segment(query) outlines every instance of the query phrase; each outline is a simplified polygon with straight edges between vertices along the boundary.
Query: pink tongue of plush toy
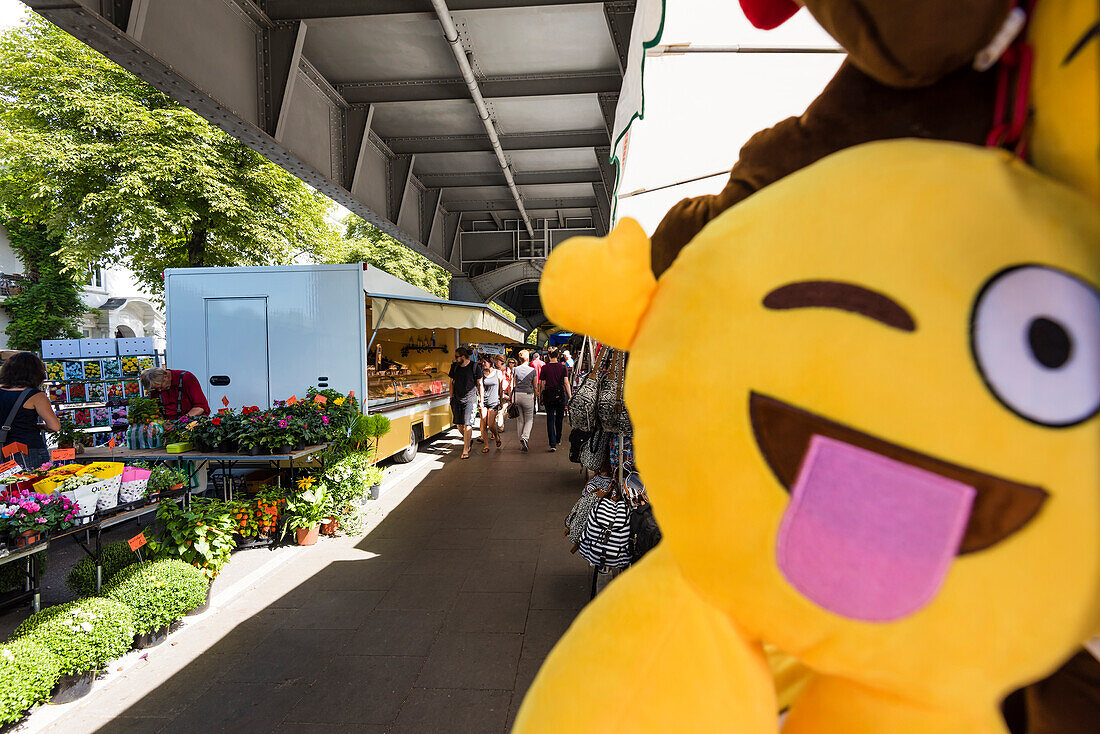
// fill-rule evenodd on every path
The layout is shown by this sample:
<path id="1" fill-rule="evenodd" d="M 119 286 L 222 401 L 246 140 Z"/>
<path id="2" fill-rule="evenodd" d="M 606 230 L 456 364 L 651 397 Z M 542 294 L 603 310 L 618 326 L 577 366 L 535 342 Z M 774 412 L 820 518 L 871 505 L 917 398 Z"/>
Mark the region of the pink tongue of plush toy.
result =
<path id="1" fill-rule="evenodd" d="M 840 441 L 814 434 L 792 491 L 792 498 L 780 525 L 777 548 L 778 566 L 788 581 L 809 599 L 831 612 L 853 619 L 884 622 L 907 616 L 929 603 L 941 586 L 966 529 L 975 490 L 967 485 Z"/>

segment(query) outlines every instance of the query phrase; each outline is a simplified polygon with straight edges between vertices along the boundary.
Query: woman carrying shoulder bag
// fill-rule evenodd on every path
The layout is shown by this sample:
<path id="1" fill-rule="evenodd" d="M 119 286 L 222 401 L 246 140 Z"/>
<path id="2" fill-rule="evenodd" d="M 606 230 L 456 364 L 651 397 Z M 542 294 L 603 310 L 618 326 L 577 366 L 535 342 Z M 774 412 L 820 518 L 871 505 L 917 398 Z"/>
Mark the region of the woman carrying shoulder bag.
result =
<path id="1" fill-rule="evenodd" d="M 27 452 L 16 457 L 25 468 L 36 468 L 49 461 L 49 453 L 37 419 L 42 418 L 46 432 L 56 432 L 60 431 L 60 422 L 46 394 L 40 389 L 48 376 L 44 364 L 38 356 L 30 352 L 19 352 L 5 361 L 0 369 L 0 420 L 4 421 L 0 427 L 0 447 L 17 442 L 27 446 Z"/>

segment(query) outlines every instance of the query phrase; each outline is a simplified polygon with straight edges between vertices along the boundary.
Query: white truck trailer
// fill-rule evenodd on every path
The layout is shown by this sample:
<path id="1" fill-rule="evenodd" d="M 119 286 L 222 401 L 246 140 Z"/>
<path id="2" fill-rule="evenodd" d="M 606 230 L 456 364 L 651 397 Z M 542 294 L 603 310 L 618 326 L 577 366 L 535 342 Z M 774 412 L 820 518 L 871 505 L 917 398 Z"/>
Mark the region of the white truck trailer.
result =
<path id="1" fill-rule="evenodd" d="M 415 455 L 418 442 L 447 429 L 451 423 L 447 370 L 457 344 L 521 342 L 524 329 L 483 304 L 446 301 L 370 265 L 323 265 L 168 269 L 165 274 L 167 321 L 167 365 L 174 369 L 185 369 L 196 375 L 214 409 L 226 399 L 231 407 L 270 406 L 272 401 L 303 395 L 309 386 L 355 392 L 366 412 L 386 414 L 394 425 L 380 444 L 380 459 L 392 455 L 407 461 Z"/>

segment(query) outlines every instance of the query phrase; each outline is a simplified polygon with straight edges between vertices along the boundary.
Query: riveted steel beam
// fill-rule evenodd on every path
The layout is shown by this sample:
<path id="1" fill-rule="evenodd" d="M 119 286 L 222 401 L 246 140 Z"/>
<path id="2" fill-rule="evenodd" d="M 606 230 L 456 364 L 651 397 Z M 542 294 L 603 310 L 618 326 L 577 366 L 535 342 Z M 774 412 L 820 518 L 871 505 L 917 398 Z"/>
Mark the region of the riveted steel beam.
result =
<path id="1" fill-rule="evenodd" d="M 597 207 L 596 197 L 533 198 L 525 197 L 524 202 L 525 207 L 530 210 L 543 209 L 593 209 Z M 515 202 L 511 199 L 495 199 L 491 200 L 463 200 L 444 203 L 445 208 L 450 212 L 486 212 L 515 211 L 516 207 Z"/>
<path id="2" fill-rule="evenodd" d="M 528 150 L 574 148 L 585 148 L 609 145 L 609 138 L 605 129 L 531 133 L 503 134 L 499 136 L 504 150 Z M 386 144 L 396 154 L 465 152 L 476 151 L 493 151 L 488 136 L 483 134 L 469 135 L 402 137 L 390 137 L 385 139 Z"/>
<path id="3" fill-rule="evenodd" d="M 430 0 L 266 0 L 266 14 L 274 20 L 294 20 L 433 12 Z M 447 3 L 452 11 L 488 10 L 529 7 L 592 4 L 592 0 L 456 0 Z M 628 9 L 632 13 L 635 5 L 634 0 L 611 0 L 603 5 Z"/>
<path id="4" fill-rule="evenodd" d="M 621 74 L 617 71 L 561 74 L 535 74 L 489 77 L 477 80 L 485 98 L 499 98 L 591 94 L 611 95 L 612 100 L 616 99 L 622 82 Z M 336 89 L 350 104 L 398 102 L 414 102 L 465 99 L 470 96 L 466 84 L 461 78 L 435 79 L 351 82 L 337 84 Z"/>
<path id="5" fill-rule="evenodd" d="M 440 174 L 418 174 L 418 178 L 425 187 L 460 188 L 488 186 L 501 186 L 505 184 L 502 174 L 498 171 Z M 517 172 L 514 175 L 517 185 L 559 184 L 600 182 L 602 178 L 599 169 L 576 169 L 572 170 Z"/>

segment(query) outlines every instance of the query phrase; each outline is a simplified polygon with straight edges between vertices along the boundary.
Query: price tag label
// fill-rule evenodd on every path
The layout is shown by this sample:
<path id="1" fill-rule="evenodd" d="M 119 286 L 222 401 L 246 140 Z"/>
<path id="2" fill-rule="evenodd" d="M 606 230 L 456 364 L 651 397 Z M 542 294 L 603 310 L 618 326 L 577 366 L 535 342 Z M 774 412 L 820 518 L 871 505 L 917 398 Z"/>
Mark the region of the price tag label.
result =
<path id="1" fill-rule="evenodd" d="M 300 401 L 295 397 L 297 396 L 292 395 L 291 397 L 286 400 L 286 404 L 289 405 L 295 405 L 295 404 Z"/>
<path id="2" fill-rule="evenodd" d="M 27 453 L 27 447 L 24 443 L 14 442 L 4 446 L 2 450 L 3 455 L 5 458 L 15 454 L 23 454 Z"/>
<path id="3" fill-rule="evenodd" d="M 70 448 L 66 449 L 56 449 L 51 451 L 51 461 L 69 461 L 75 459 L 75 448 Z"/>
<path id="4" fill-rule="evenodd" d="M 314 402 L 318 404 L 323 404 L 327 403 L 327 397 L 319 394 L 314 396 Z"/>
<path id="5" fill-rule="evenodd" d="M 113 449 L 116 445 L 116 436 L 112 435 L 109 439 L 108 443 L 108 447 L 109 449 Z"/>
<path id="6" fill-rule="evenodd" d="M 23 469 L 16 461 L 13 460 L 0 464 L 0 479 L 6 478 L 19 472 Z"/>
<path id="7" fill-rule="evenodd" d="M 147 544 L 147 540 L 143 532 L 127 541 L 131 550 L 136 552 L 138 549 Z"/>
<path id="8" fill-rule="evenodd" d="M 217 413 L 220 415 L 228 414 L 229 412 L 228 408 L 221 408 L 223 409 L 218 409 Z"/>
<path id="9" fill-rule="evenodd" d="M 355 391 L 353 390 L 348 393 L 348 397 L 351 398 L 355 398 Z"/>
<path id="10" fill-rule="evenodd" d="M 223 405 L 227 408 L 229 407 L 230 403 L 230 402 L 227 397 L 223 395 L 222 400 Z"/>
<path id="11" fill-rule="evenodd" d="M 270 506 L 263 506 L 263 513 L 267 515 L 276 515 L 278 511 L 276 507 Z"/>

